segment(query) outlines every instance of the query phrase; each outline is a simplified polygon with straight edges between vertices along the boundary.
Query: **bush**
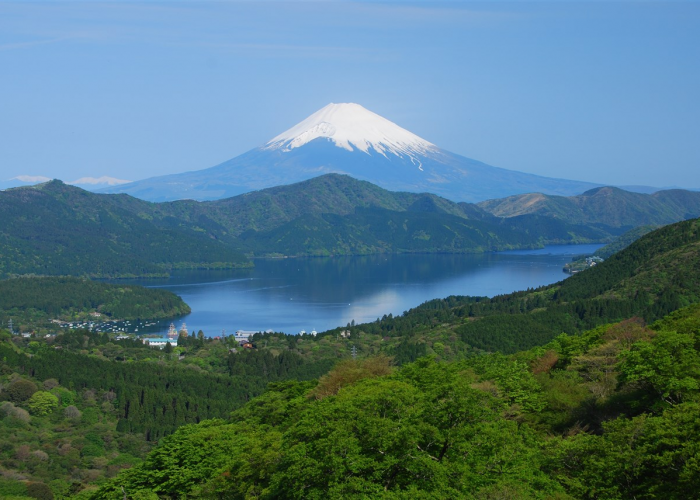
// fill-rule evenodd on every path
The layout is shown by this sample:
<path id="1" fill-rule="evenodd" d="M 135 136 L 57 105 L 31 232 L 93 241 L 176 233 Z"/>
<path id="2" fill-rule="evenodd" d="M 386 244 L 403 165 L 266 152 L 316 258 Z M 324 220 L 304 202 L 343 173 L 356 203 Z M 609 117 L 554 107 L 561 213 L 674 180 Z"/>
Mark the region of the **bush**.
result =
<path id="1" fill-rule="evenodd" d="M 10 480 L 0 477 L 0 498 L 6 498 L 12 496 L 27 496 L 27 487 L 25 483 L 18 481 L 14 480 Z"/>
<path id="2" fill-rule="evenodd" d="M 71 405 L 75 402 L 76 396 L 74 392 L 69 390 L 62 387 L 54 387 L 50 392 L 56 396 L 59 400 L 61 405 L 64 407 Z"/>
<path id="3" fill-rule="evenodd" d="M 349 359 L 340 362 L 328 373 L 320 378 L 318 385 L 314 390 L 312 394 L 318 399 L 322 399 L 328 396 L 336 395 L 341 388 L 353 384 L 361 379 L 385 376 L 391 373 L 391 359 L 385 356 L 381 355 L 375 357 L 358 360 Z"/>
<path id="4" fill-rule="evenodd" d="M 6 401 L 0 404 L 0 416 L 5 416 L 10 414 L 12 409 L 16 408 L 15 407 L 13 403 Z"/>
<path id="5" fill-rule="evenodd" d="M 27 495 L 33 498 L 44 500 L 53 500 L 54 498 L 53 492 L 49 486 L 43 483 L 35 482 L 31 482 L 27 484 Z"/>

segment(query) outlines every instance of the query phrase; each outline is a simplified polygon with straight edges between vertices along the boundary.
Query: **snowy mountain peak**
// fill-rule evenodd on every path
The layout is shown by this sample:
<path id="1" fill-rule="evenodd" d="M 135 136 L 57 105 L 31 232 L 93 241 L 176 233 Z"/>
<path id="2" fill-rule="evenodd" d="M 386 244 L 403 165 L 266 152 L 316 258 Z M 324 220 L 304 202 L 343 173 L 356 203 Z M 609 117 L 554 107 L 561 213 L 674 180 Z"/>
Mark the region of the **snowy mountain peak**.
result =
<path id="1" fill-rule="evenodd" d="M 354 103 L 331 103 L 313 114 L 298 124 L 274 138 L 265 145 L 264 149 L 279 149 L 287 151 L 300 147 L 318 138 L 325 138 L 331 141 L 338 147 L 351 151 L 356 149 L 370 154 L 370 148 L 385 156 L 390 153 L 399 156 L 413 157 L 418 154 L 424 154 L 431 150 L 437 150 L 436 146 L 390 121 Z"/>

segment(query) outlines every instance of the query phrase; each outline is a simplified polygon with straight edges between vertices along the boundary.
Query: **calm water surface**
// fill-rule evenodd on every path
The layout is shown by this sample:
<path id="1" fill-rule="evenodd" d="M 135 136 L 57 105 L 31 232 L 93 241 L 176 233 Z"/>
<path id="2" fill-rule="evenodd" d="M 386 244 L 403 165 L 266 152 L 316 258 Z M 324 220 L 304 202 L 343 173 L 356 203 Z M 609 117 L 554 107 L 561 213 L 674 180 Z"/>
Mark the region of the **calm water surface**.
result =
<path id="1" fill-rule="evenodd" d="M 207 336 L 229 335 L 238 330 L 271 330 L 292 333 L 315 330 L 321 331 L 348 324 L 352 319 L 357 323 L 368 322 L 390 313 L 397 315 L 428 300 L 453 295 L 491 296 L 552 283 L 567 278 L 561 267 L 575 255 L 591 253 L 602 245 L 573 245 L 569 246 L 552 246 L 538 250 L 516 251 L 477 255 L 382 255 L 351 257 L 256 260 L 254 269 L 221 271 L 182 271 L 165 280 L 137 280 L 132 282 L 151 287 L 162 287 L 179 295 L 192 307 L 192 313 L 175 321 L 178 328 L 185 320 L 189 331 L 202 329 Z M 169 321 L 158 325 L 153 331 L 166 333 Z"/>

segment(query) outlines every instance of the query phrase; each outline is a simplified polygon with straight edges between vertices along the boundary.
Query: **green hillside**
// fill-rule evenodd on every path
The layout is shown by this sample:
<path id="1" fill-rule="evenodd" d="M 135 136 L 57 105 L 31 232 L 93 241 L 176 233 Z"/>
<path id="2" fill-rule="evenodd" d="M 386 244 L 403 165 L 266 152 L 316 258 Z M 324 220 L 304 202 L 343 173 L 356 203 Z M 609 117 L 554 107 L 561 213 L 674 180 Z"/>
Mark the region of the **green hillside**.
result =
<path id="1" fill-rule="evenodd" d="M 170 318 L 190 313 L 190 308 L 177 295 L 165 290 L 151 289 L 135 285 L 124 286 L 96 282 L 78 278 L 66 277 L 25 277 L 0 281 L 0 319 L 6 321 L 12 317 L 16 329 L 23 330 L 23 326 L 27 324 L 27 329 L 49 319 L 60 319 L 72 321 L 78 319 L 89 319 L 91 313 L 98 313 L 104 319 L 117 319 L 121 320 Z"/>
<path id="2" fill-rule="evenodd" d="M 663 225 L 700 216 L 700 193 L 681 190 L 672 190 L 660 191 L 650 195 L 625 191 L 615 187 L 604 187 L 590 190 L 580 195 L 568 197 L 546 195 L 538 193 L 511 196 L 506 198 L 486 201 L 476 204 L 492 215 L 509 218 L 526 215 L 538 215 L 561 220 L 571 224 L 591 225 L 610 231 L 620 227 L 625 230 L 644 225 Z"/>
<path id="3" fill-rule="evenodd" d="M 202 203 L 190 201 L 157 204 L 149 203 L 124 195 L 93 194 L 55 181 L 33 187 L 10 189 L 0 193 L 0 277 L 15 275 L 72 275 L 97 277 L 161 276 L 179 268 L 224 268 L 251 265 L 243 252 L 250 256 L 356 254 L 417 251 L 476 252 L 542 245 L 540 239 L 494 221 L 468 220 L 470 214 L 489 217 L 474 206 L 458 205 L 434 196 L 387 192 L 375 186 L 342 176 L 327 176 L 297 185 L 282 187 L 220 201 Z"/>
<path id="4" fill-rule="evenodd" d="M 605 259 L 625 248 L 641 237 L 658 228 L 658 226 L 646 225 L 629 230 L 610 243 L 599 249 L 595 253 L 595 255 Z"/>
<path id="5" fill-rule="evenodd" d="M 391 252 L 478 252 L 574 243 L 608 242 L 629 229 L 643 225 L 663 225 L 700 214 L 700 193 L 673 190 L 647 195 L 626 192 L 615 188 L 601 188 L 570 198 L 540 195 L 523 195 L 479 204 L 455 203 L 431 194 L 394 193 L 347 176 L 330 174 L 292 185 L 276 187 L 212 202 L 181 201 L 155 204 L 122 195 L 93 194 L 57 181 L 31 187 L 10 189 L 0 193 L 0 277 L 29 274 L 103 277 L 162 276 L 177 268 L 226 268 L 252 265 L 248 258 L 274 256 L 346 255 Z"/>
<path id="6" fill-rule="evenodd" d="M 44 275 L 71 275 L 97 277 L 162 276 L 175 268 L 194 268 L 231 267 L 249 265 L 248 261 L 239 251 L 214 239 L 196 227 L 183 229 L 162 224 L 156 227 L 150 216 L 151 204 L 123 195 L 99 195 L 66 185 L 57 180 L 37 186 L 11 189 L 0 192 L 0 276 L 33 274 Z"/>
<path id="7" fill-rule="evenodd" d="M 428 357 L 396 369 L 383 357 L 343 361 L 315 384 L 294 381 L 270 386 L 267 392 L 233 413 L 230 418 L 186 426 L 161 441 L 142 463 L 121 473 L 90 497 L 109 500 L 124 491 L 128 498 L 282 498 L 335 498 L 612 499 L 695 498 L 700 487 L 697 465 L 700 437 L 697 415 L 700 411 L 700 353 L 696 339 L 700 325 L 700 307 L 681 310 L 648 327 L 635 320 L 601 326 L 574 337 L 562 334 L 546 345 L 513 356 L 485 355 L 447 364 Z"/>

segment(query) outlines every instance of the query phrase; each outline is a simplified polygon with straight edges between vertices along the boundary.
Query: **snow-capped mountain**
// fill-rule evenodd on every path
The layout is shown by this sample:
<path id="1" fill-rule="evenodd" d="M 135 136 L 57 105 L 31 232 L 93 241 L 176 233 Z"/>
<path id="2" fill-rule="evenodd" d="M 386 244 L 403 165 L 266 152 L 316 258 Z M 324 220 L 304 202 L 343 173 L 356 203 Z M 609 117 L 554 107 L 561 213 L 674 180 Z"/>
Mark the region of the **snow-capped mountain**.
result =
<path id="1" fill-rule="evenodd" d="M 411 158 L 418 162 L 419 157 L 440 150 L 435 145 L 402 128 L 390 121 L 354 103 L 338 104 L 331 103 L 298 124 L 274 138 L 265 145 L 265 149 L 280 149 L 286 153 L 320 138 L 325 138 L 338 147 L 351 151 L 358 150 L 368 154 L 378 153 L 388 158 L 388 155 Z"/>
<path id="2" fill-rule="evenodd" d="M 327 173 L 342 173 L 393 191 L 426 192 L 435 193 L 451 200 L 473 202 L 531 192 L 562 195 L 579 194 L 598 185 L 590 183 L 542 177 L 494 167 L 446 151 L 357 104 L 345 103 L 327 105 L 298 124 L 275 137 L 264 145 L 214 167 L 202 170 L 156 177 L 109 188 L 102 192 L 124 192 L 145 200 L 160 201 L 183 199 L 210 200 L 228 197 L 259 189 L 298 182 Z"/>

